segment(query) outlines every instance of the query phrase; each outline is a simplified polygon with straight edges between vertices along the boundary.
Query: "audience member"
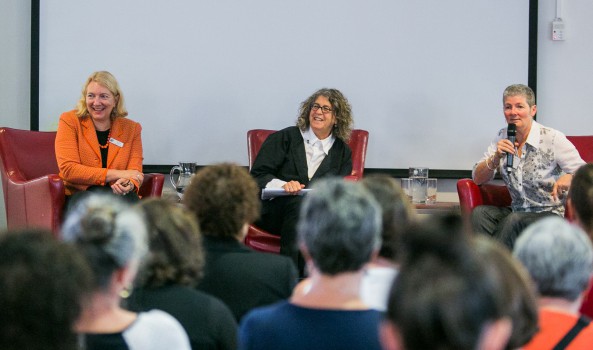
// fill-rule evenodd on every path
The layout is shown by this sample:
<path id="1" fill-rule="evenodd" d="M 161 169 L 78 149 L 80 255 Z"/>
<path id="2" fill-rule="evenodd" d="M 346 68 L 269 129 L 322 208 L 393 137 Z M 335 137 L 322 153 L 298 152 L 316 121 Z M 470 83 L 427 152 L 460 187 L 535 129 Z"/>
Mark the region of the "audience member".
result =
<path id="1" fill-rule="evenodd" d="M 234 316 L 225 304 L 216 298 L 194 288 L 202 274 L 204 259 L 204 255 L 201 243 L 201 237 L 196 219 L 185 208 L 159 198 L 154 198 L 139 202 L 148 223 L 148 230 L 150 254 L 137 279 L 136 288 L 127 301 L 128 309 L 139 312 L 154 309 L 160 309 L 174 316 L 182 325 L 189 336 L 192 349 L 223 349 L 234 350 L 237 346 L 237 326 Z"/>
<path id="2" fill-rule="evenodd" d="M 575 174 L 572 183 L 569 193 L 567 204 L 573 214 L 575 223 L 579 226 L 593 239 L 593 163 L 587 163 L 579 168 Z"/>
<path id="3" fill-rule="evenodd" d="M 83 258 L 73 247 L 52 238 L 52 232 L 29 230 L 4 233 L 0 238 L 0 349 L 7 350 L 77 350 L 77 339 L 73 327 L 82 310 L 85 298 L 90 291 L 91 272 Z"/>
<path id="4" fill-rule="evenodd" d="M 64 181 L 67 200 L 73 195 L 82 191 L 101 191 L 123 196 L 132 202 L 138 199 L 137 192 L 143 180 L 142 166 L 143 156 L 140 124 L 126 118 L 128 113 L 125 107 L 123 93 L 115 77 L 110 72 L 100 71 L 91 74 L 84 85 L 81 96 L 75 110 L 63 113 L 60 117 L 55 144 L 56 155 L 61 177 Z"/>
<path id="5" fill-rule="evenodd" d="M 310 271 L 310 285 L 300 293 L 296 293 L 290 300 L 254 310 L 245 317 L 240 326 L 239 337 L 239 349 L 380 349 L 379 336 L 380 312 L 369 308 L 360 297 L 360 286 L 365 266 L 379 250 L 381 243 L 381 215 L 379 206 L 369 193 L 359 184 L 336 178 L 320 180 L 313 185 L 314 190 L 306 196 L 302 206 L 298 225 L 299 245 Z"/>
<path id="6" fill-rule="evenodd" d="M 546 215 L 564 215 L 564 205 L 562 200 L 570 186 L 573 173 L 584 163 L 573 144 L 561 132 L 542 125 L 534 120 L 537 109 L 535 102 L 535 93 L 527 86 L 519 84 L 508 86 L 503 93 L 503 110 L 506 123 L 516 126 L 515 142 L 508 139 L 508 127 L 502 128 L 492 142 L 483 157 L 474 167 L 472 177 L 478 185 L 492 180 L 498 171 L 509 190 L 512 201 L 511 207 L 479 206 L 473 210 L 471 219 L 476 232 L 486 233 L 507 245 L 511 250 L 518 235 L 528 225 Z M 507 155 L 513 159 L 511 167 L 507 159 Z"/>
<path id="7" fill-rule="evenodd" d="M 493 273 L 497 274 L 498 278 L 501 282 L 500 294 L 503 298 L 506 311 L 504 311 L 505 315 L 509 316 L 512 322 L 512 331 L 506 349 L 519 349 L 528 342 L 538 330 L 538 310 L 535 290 L 528 273 L 520 262 L 512 256 L 511 252 L 502 244 L 484 235 L 476 235 L 474 241 L 474 246 L 479 257 L 486 262 L 486 269 L 491 269 Z"/>
<path id="8" fill-rule="evenodd" d="M 183 197 L 183 202 L 196 216 L 202 233 L 206 259 L 204 275 L 197 288 L 222 300 L 230 308 L 238 322 L 250 310 L 256 307 L 270 304 L 289 297 L 297 281 L 297 272 L 292 260 L 284 256 L 258 252 L 250 249 L 242 244 L 249 225 L 258 217 L 260 206 L 257 184 L 245 169 L 237 165 L 225 163 L 205 167 L 194 176 Z"/>
<path id="9" fill-rule="evenodd" d="M 146 235 L 146 226 L 140 212 L 131 209 L 116 197 L 104 194 L 92 194 L 77 202 L 71 209 L 63 225 L 62 236 L 65 240 L 72 242 L 85 257 L 93 272 L 93 289 L 88 306 L 84 308 L 75 328 L 83 335 L 84 348 L 88 350 L 117 349 L 190 349 L 189 339 L 183 328 L 175 318 L 160 310 L 136 313 L 125 310 L 120 306 L 123 293 L 130 288 L 143 257 L 147 250 Z"/>
<path id="10" fill-rule="evenodd" d="M 469 235 L 463 231 L 462 219 L 457 215 L 450 214 L 443 216 L 437 216 L 413 225 L 402 237 L 402 248 L 403 256 L 399 274 L 390 292 L 386 320 L 381 328 L 381 336 L 384 349 L 449 349 L 453 350 L 488 349 L 505 349 L 512 331 L 512 322 L 510 317 L 506 315 L 508 298 L 504 297 L 500 279 L 502 273 L 496 269 L 488 267 L 490 263 L 476 253 Z"/>
<path id="11" fill-rule="evenodd" d="M 581 227 L 589 236 L 593 241 L 593 164 L 586 164 L 579 168 L 574 176 L 569 193 L 567 204 L 568 210 L 572 213 L 575 223 Z M 593 277 L 589 285 L 588 292 L 583 301 L 580 312 L 590 318 L 593 318 Z"/>
<path id="12" fill-rule="evenodd" d="M 561 218 L 544 218 L 529 226 L 517 240 L 514 250 L 514 254 L 526 267 L 535 283 L 539 296 L 539 331 L 531 341 L 523 349 L 527 350 L 536 349 L 593 349 L 593 326 L 588 318 L 579 315 L 578 311 L 593 273 L 593 247 L 590 240 L 581 229 Z"/>
<path id="13" fill-rule="evenodd" d="M 365 273 L 362 281 L 361 292 L 362 298 L 365 303 L 373 308 L 382 311 L 386 311 L 387 299 L 392 283 L 397 274 L 399 262 L 399 248 L 401 236 L 407 226 L 414 219 L 414 210 L 405 194 L 395 179 L 386 175 L 368 175 L 360 182 L 371 193 L 380 205 L 382 214 L 382 245 L 377 256 L 365 266 Z"/>
<path id="14" fill-rule="evenodd" d="M 329 176 L 346 176 L 352 173 L 352 158 L 351 151 L 347 143 L 350 137 L 353 121 L 351 107 L 347 99 L 339 90 L 322 88 L 302 102 L 296 125 L 279 131 L 269 136 L 263 144 L 252 166 L 251 173 L 256 180 L 259 188 L 283 188 L 287 193 L 295 194 L 318 179 Z M 281 236 L 281 253 L 292 257 L 302 275 L 304 264 L 296 243 L 296 227 L 300 205 L 302 200 L 302 196 L 283 196 L 262 201 L 261 219 L 255 224 L 267 231 Z"/>

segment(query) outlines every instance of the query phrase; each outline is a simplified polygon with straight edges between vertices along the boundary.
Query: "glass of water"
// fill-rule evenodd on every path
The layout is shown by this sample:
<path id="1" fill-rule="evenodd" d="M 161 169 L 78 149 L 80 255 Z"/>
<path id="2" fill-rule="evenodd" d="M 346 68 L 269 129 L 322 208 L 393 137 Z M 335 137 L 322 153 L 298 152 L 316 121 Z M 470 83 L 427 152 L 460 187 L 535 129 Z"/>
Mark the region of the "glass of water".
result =
<path id="1" fill-rule="evenodd" d="M 401 181 L 401 186 L 402 190 L 407 197 L 411 204 L 412 200 L 412 179 L 408 178 L 402 178 Z"/>
<path id="2" fill-rule="evenodd" d="M 437 200 L 437 179 L 435 178 L 428 178 L 426 184 L 426 189 L 427 195 L 426 200 L 426 204 L 435 204 Z"/>

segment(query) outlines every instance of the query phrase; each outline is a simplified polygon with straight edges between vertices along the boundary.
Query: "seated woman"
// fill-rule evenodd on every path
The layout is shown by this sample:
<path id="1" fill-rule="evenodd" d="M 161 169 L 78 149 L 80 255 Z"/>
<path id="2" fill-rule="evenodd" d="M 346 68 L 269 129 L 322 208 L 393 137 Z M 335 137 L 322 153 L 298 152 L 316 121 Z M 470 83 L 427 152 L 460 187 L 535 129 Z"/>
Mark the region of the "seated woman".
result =
<path id="1" fill-rule="evenodd" d="M 351 151 L 347 144 L 352 130 L 353 120 L 350 104 L 344 95 L 336 89 L 320 89 L 302 103 L 296 125 L 279 131 L 269 136 L 263 144 L 252 166 L 251 173 L 260 188 L 283 188 L 286 192 L 295 194 L 318 179 L 329 176 L 346 176 L 352 173 L 352 158 Z M 302 200 L 302 196 L 284 196 L 262 201 L 261 218 L 255 225 L 269 232 L 281 236 L 281 253 L 291 257 L 302 273 L 304 263 L 299 256 L 296 240 L 296 226 L 299 209 Z"/>
<path id="2" fill-rule="evenodd" d="M 593 325 L 588 317 L 579 316 L 579 309 L 593 273 L 593 247 L 587 235 L 577 226 L 572 225 L 562 218 L 551 217 L 543 219 L 529 226 L 521 235 L 517 241 L 513 253 L 520 260 L 530 273 L 539 294 L 539 331 L 534 337 L 523 349 L 527 350 L 560 348 L 573 349 L 593 349 Z"/>
<path id="3" fill-rule="evenodd" d="M 55 144 L 56 156 L 61 178 L 64 180 L 67 201 L 76 193 L 87 190 L 108 191 L 132 201 L 138 199 L 137 192 L 143 180 L 142 166 L 143 156 L 140 124 L 126 118 L 128 113 L 125 107 L 123 94 L 115 77 L 105 70 L 93 73 L 87 80 L 75 110 L 63 113 L 60 117 Z"/>
<path id="4" fill-rule="evenodd" d="M 0 233 L 0 349 L 7 350 L 79 350 L 74 325 L 84 306 L 85 299 L 90 291 L 91 279 L 91 271 L 79 252 L 70 245 L 54 239 L 51 232 L 30 229 Z"/>
<path id="5" fill-rule="evenodd" d="M 284 256 L 258 252 L 246 247 L 243 243 L 248 227 L 259 214 L 258 187 L 245 168 L 235 164 L 223 163 L 208 166 L 200 170 L 192 179 L 183 196 L 183 203 L 197 218 L 202 233 L 206 260 L 203 277 L 196 288 L 220 299 L 230 308 L 238 322 L 249 311 L 256 307 L 270 304 L 289 298 L 297 280 L 297 272 L 292 260 Z"/>
<path id="6" fill-rule="evenodd" d="M 461 216 L 449 214 L 444 216 L 437 216 L 414 225 L 403 235 L 403 249 L 405 253 L 398 276 L 390 293 L 385 322 L 382 327 L 381 336 L 384 349 L 404 349 L 409 350 L 440 349 L 462 350 L 485 349 L 506 349 L 509 338 L 512 332 L 512 322 L 508 312 L 508 297 L 505 297 L 503 283 L 500 278 L 505 276 L 496 269 L 490 267 L 491 263 L 475 252 L 470 235 L 464 231 Z"/>
<path id="7" fill-rule="evenodd" d="M 201 236 L 195 217 L 182 207 L 159 198 L 142 201 L 139 207 L 144 211 L 148 226 L 150 254 L 142 269 L 136 282 L 136 287 L 127 302 L 127 308 L 132 311 L 140 312 L 155 309 L 160 309 L 174 316 L 182 325 L 189 336 L 192 349 L 221 349 L 234 350 L 237 346 L 237 324 L 231 312 L 226 305 L 216 298 L 195 289 L 195 285 L 201 277 L 204 260 L 204 254 L 201 243 Z"/>
<path id="8" fill-rule="evenodd" d="M 181 349 L 190 350 L 189 340 L 183 328 L 175 318 L 160 310 L 138 313 L 127 311 L 120 306 L 124 294 L 131 286 L 143 257 L 147 251 L 146 226 L 141 213 L 128 207 L 120 200 L 110 195 L 94 193 L 87 196 L 71 208 L 62 228 L 62 235 L 65 240 L 71 242 L 83 254 L 93 273 L 92 292 L 79 320 L 76 325 L 76 330 L 82 334 L 84 348 L 88 350 L 117 349 L 143 349 L 152 350 Z"/>
<path id="9" fill-rule="evenodd" d="M 564 207 L 563 200 L 571 184 L 572 176 L 581 165 L 585 164 L 573 144 L 561 132 L 542 125 L 534 120 L 537 109 L 535 102 L 535 93 L 527 86 L 519 84 L 507 87 L 503 94 L 503 110 L 506 123 L 516 128 L 515 142 L 508 139 L 508 127 L 501 129 L 488 148 L 482 159 L 474 166 L 472 178 L 478 185 L 494 179 L 495 173 L 499 172 L 511 195 L 512 203 L 510 208 L 483 205 L 475 208 L 472 213 L 472 223 L 476 232 L 485 233 L 502 242 L 511 249 L 518 235 L 528 225 L 546 215 L 564 215 Z M 507 161 L 509 156 L 512 162 Z"/>
<path id="10" fill-rule="evenodd" d="M 360 297 L 360 288 L 365 266 L 379 250 L 381 243 L 381 215 L 379 206 L 369 193 L 360 184 L 337 178 L 319 180 L 313 186 L 314 190 L 305 197 L 298 226 L 299 244 L 309 268 L 311 284 L 289 300 L 274 305 L 257 309 L 248 314 L 241 323 L 239 334 L 239 349 L 380 349 L 379 336 L 380 312 L 369 308 Z"/>

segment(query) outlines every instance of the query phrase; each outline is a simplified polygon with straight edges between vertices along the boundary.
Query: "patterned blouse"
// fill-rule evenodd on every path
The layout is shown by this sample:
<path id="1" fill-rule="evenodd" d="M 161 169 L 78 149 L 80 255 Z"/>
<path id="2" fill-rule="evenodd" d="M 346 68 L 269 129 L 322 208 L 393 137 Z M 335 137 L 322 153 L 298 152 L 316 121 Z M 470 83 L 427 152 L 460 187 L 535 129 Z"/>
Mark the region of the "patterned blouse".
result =
<path id="1" fill-rule="evenodd" d="M 560 215 L 564 215 L 564 203 L 560 200 L 555 200 L 552 196 L 553 185 L 560 176 L 567 173 L 573 174 L 581 165 L 585 164 L 575 147 L 566 137 L 563 133 L 533 121 L 529 135 L 522 149 L 522 154 L 520 158 L 515 156 L 512 169 L 508 170 L 506 166 L 506 157 L 502 157 L 490 180 L 494 178 L 495 174 L 500 171 L 503 180 L 509 189 L 512 200 L 512 210 L 519 212 L 539 212 L 550 211 Z M 499 131 L 481 160 L 474 167 L 474 171 L 479 163 L 495 154 L 499 140 L 506 138 L 507 128 L 505 127 Z"/>

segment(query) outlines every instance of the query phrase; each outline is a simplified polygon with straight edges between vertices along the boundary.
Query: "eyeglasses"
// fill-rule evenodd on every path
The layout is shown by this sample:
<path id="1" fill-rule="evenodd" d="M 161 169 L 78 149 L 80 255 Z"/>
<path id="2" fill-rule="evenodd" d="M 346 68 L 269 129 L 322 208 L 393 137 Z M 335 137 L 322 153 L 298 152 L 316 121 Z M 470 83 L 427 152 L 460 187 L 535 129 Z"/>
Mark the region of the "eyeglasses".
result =
<path id="1" fill-rule="evenodd" d="M 330 107 L 326 106 L 320 106 L 320 105 L 316 103 L 312 105 L 312 110 L 316 112 L 317 111 L 320 109 L 321 109 L 323 114 L 327 114 L 333 111 L 332 110 Z"/>

